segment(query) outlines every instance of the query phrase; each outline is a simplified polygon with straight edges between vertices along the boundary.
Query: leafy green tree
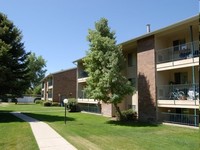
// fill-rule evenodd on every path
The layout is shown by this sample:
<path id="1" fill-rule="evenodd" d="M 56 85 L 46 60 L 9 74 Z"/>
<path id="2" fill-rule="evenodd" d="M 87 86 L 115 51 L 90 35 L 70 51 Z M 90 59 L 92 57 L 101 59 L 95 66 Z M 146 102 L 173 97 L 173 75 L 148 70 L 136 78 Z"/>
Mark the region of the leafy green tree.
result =
<path id="1" fill-rule="evenodd" d="M 122 117 L 121 112 L 118 106 L 118 103 L 122 102 L 125 95 L 132 94 L 134 90 L 130 83 L 125 76 L 122 75 L 122 71 L 124 67 L 125 58 L 124 58 L 121 47 L 117 44 L 116 46 L 115 33 L 110 31 L 108 24 L 108 20 L 103 17 L 100 21 L 95 23 L 95 29 L 93 30 L 89 29 L 89 34 L 87 38 L 89 42 L 89 47 L 90 47 L 84 60 L 84 65 L 89 76 L 86 82 L 87 84 L 85 91 L 90 97 L 97 100 L 101 100 L 106 103 L 112 103 L 115 107 L 121 118 Z"/>
<path id="2" fill-rule="evenodd" d="M 41 81 L 45 76 L 45 74 L 47 70 L 43 68 L 46 67 L 46 62 L 43 58 L 42 56 L 36 56 L 36 54 L 35 53 L 31 53 L 28 57 L 29 65 L 28 63 L 28 68 L 31 70 L 29 75 L 30 75 L 31 88 L 32 90 L 36 88 L 38 89 L 38 85 L 39 86 Z"/>
<path id="3" fill-rule="evenodd" d="M 20 41 L 22 41 L 22 36 L 21 31 L 17 28 L 15 26 L 10 20 L 8 20 L 7 16 L 1 13 L 0 14 L 0 96 L 3 97 L 7 95 L 17 96 L 21 96 L 24 92 L 30 85 L 29 79 L 30 80 L 28 65 L 28 60 L 27 58 L 29 54 L 25 51 L 24 44 Z"/>

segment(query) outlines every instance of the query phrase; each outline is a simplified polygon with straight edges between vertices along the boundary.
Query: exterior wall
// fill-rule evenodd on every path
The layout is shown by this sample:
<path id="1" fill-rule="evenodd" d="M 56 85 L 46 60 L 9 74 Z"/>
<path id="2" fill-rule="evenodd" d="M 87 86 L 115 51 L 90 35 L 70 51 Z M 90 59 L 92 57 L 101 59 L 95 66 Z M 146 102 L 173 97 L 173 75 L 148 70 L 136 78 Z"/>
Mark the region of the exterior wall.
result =
<path id="1" fill-rule="evenodd" d="M 127 79 L 133 79 L 135 91 L 132 95 L 129 95 L 124 98 L 123 103 L 119 105 L 121 110 L 132 109 L 138 113 L 138 101 L 137 84 L 137 47 L 136 42 L 134 42 L 129 45 L 128 43 L 128 46 L 123 46 L 123 53 L 126 59 L 126 68 L 124 70 L 124 75 L 125 75 Z M 128 54 L 132 54 L 132 65 L 129 64 L 129 59 Z"/>
<path id="2" fill-rule="evenodd" d="M 76 74 L 76 70 L 78 69 L 74 68 L 76 69 L 67 70 L 59 73 L 53 74 L 53 101 L 55 102 L 59 102 L 65 98 L 76 98 L 76 79 L 77 81 Z"/>
<path id="3" fill-rule="evenodd" d="M 101 105 L 101 114 L 105 116 L 110 116 L 108 117 L 114 116 L 115 111 L 112 110 L 114 109 L 112 105 L 113 104 L 109 104 L 103 103 Z"/>
<path id="4" fill-rule="evenodd" d="M 183 83 L 186 84 L 192 84 L 192 67 L 188 67 L 186 68 L 182 68 L 170 70 L 162 71 L 157 72 L 157 85 L 169 85 L 169 82 L 173 82 L 175 81 L 174 76 L 175 73 L 180 72 L 185 72 L 187 73 L 187 77 L 188 77 L 187 83 Z M 199 83 L 199 76 L 198 67 L 196 66 L 195 65 L 194 70 L 195 83 Z"/>
<path id="5" fill-rule="evenodd" d="M 196 57 L 192 65 L 187 66 L 188 61 L 183 64 L 182 60 L 175 61 L 180 64 L 175 64 L 175 67 L 171 66 L 166 69 L 162 69 L 157 68 L 160 64 L 156 62 L 156 55 L 155 50 L 157 53 L 161 50 L 173 50 L 174 41 L 179 40 L 185 39 L 187 45 L 187 49 L 191 47 L 190 27 L 192 24 L 193 30 L 193 41 L 198 45 L 194 47 L 196 51 L 198 47 L 199 36 L 198 27 L 198 18 L 194 21 L 188 21 L 170 26 L 154 33 L 150 33 L 138 39 L 134 39 L 126 42 L 122 44 L 123 53 L 127 60 L 127 54 L 133 53 L 134 61 L 133 66 L 125 66 L 123 73 L 127 78 L 136 78 L 135 85 L 136 83 L 136 92 L 131 96 L 127 96 L 123 102 L 119 106 L 122 110 L 127 109 L 131 105 L 135 107 L 138 112 L 138 117 L 140 121 L 156 122 L 157 118 L 156 108 L 158 112 L 162 110 L 161 108 L 157 107 L 157 96 L 156 85 L 169 85 L 169 81 L 174 81 L 174 73 L 179 72 L 188 72 L 188 83 L 192 83 L 192 67 L 190 66 L 195 66 L 195 82 L 198 83 L 199 81 L 199 74 L 198 67 L 196 63 L 200 61 L 196 61 L 198 57 Z M 111 104 L 101 103 L 101 113 L 106 116 L 112 116 L 115 114 L 115 110 Z M 84 67 L 80 64 L 78 73 L 81 78 L 85 77 L 85 74 L 82 74 Z M 191 113 L 193 110 L 192 108 L 189 112 Z M 172 53 L 177 55 L 180 53 Z M 168 62 L 173 64 L 173 62 Z M 80 85 L 80 90 L 82 87 Z M 168 110 L 168 108 L 165 109 Z"/>
<path id="6" fill-rule="evenodd" d="M 156 76 L 155 59 L 154 40 L 154 36 L 150 36 L 150 37 L 145 38 L 138 41 L 137 45 L 138 45 L 137 61 L 137 65 L 138 85 L 138 107 L 139 113 L 138 111 L 139 119 L 140 121 L 151 122 L 155 122 L 156 120 L 156 82 L 155 84 Z"/>

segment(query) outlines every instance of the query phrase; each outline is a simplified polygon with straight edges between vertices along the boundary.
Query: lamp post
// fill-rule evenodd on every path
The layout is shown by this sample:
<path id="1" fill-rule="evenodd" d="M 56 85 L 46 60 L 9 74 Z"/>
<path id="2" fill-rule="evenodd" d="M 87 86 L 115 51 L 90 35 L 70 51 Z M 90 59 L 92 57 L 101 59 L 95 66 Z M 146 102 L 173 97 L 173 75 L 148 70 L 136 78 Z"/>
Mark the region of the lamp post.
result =
<path id="1" fill-rule="evenodd" d="M 66 125 L 66 111 L 67 107 L 68 99 L 64 99 L 63 101 L 65 106 L 65 119 L 64 120 Z"/>

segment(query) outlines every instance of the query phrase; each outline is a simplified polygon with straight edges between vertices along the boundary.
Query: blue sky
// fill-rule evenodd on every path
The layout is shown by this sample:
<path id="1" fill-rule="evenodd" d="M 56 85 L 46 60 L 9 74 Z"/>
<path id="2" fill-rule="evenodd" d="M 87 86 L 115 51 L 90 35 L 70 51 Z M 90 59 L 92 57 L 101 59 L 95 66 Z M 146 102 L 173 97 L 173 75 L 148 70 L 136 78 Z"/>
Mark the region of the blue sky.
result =
<path id="1" fill-rule="evenodd" d="M 94 30 L 94 22 L 98 21 L 102 17 L 109 19 L 109 27 L 116 32 L 117 42 L 118 44 L 142 35 L 146 33 L 146 24 L 151 24 L 151 31 L 159 29 L 198 14 L 199 12 L 199 0 L 129 0 L 14 0 L 0 0 L 0 12 L 5 13 L 12 22 L 22 31 L 26 51 L 30 51 L 36 53 L 37 56 L 41 55 L 47 62 L 47 74 L 74 67 L 73 61 L 78 59 L 84 57 L 89 47 L 86 38 L 89 28 Z"/>

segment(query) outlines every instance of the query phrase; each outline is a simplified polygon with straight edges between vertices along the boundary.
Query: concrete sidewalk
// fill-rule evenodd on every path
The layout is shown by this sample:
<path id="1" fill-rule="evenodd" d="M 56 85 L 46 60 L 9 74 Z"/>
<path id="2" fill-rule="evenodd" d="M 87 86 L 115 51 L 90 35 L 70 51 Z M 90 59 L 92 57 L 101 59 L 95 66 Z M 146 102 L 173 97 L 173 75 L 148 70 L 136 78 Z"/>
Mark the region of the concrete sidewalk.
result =
<path id="1" fill-rule="evenodd" d="M 54 130 L 47 124 L 45 123 L 30 117 L 23 114 L 19 112 L 12 112 L 10 113 L 21 119 L 27 122 L 29 122 L 36 140 L 38 144 L 40 150 L 78 150 L 68 142 L 62 137 Z"/>

